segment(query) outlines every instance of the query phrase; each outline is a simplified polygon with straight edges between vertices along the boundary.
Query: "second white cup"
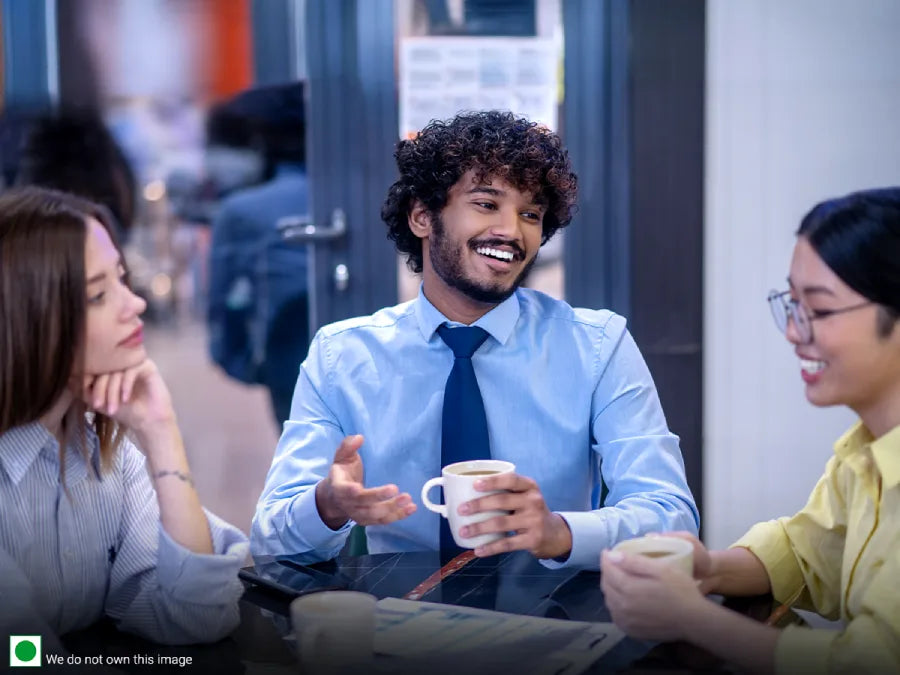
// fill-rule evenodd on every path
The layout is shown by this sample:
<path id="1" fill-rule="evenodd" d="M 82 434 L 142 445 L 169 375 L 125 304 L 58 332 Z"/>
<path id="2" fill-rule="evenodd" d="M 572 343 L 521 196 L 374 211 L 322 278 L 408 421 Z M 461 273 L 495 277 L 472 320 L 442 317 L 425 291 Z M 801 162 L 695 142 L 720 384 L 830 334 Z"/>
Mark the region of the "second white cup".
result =
<path id="1" fill-rule="evenodd" d="M 290 607 L 293 630 L 297 641 L 298 659 L 305 675 L 332 675 L 339 672 L 350 674 L 370 672 L 373 663 L 376 610 L 376 597 L 370 594 L 352 591 L 323 591 L 301 596 L 292 601 Z"/>
<path id="2" fill-rule="evenodd" d="M 663 565 L 676 567 L 689 576 L 693 575 L 693 545 L 688 541 L 676 537 L 656 536 L 644 536 L 622 541 L 612 549 L 630 555 L 641 555 L 652 559 Z"/>
<path id="3" fill-rule="evenodd" d="M 441 477 L 433 478 L 424 483 L 421 493 L 421 498 L 426 508 L 448 519 L 453 538 L 457 545 L 463 548 L 476 548 L 504 537 L 504 533 L 494 533 L 478 535 L 473 537 L 463 537 L 458 533 L 462 527 L 502 515 L 508 515 L 506 511 L 491 511 L 468 515 L 458 514 L 458 507 L 465 502 L 502 491 L 481 492 L 474 489 L 474 483 L 478 480 L 494 475 L 515 472 L 515 464 L 500 460 L 474 460 L 447 465 L 443 468 Z M 437 504 L 429 500 L 428 493 L 434 486 L 443 486 L 444 504 Z"/>

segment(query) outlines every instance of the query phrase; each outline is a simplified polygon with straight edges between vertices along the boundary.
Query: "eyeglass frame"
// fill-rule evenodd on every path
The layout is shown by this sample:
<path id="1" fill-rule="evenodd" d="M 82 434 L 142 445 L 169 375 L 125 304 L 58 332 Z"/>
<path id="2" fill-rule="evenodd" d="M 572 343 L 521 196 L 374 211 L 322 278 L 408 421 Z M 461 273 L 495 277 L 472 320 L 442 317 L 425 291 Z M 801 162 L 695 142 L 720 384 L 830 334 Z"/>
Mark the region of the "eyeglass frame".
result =
<path id="1" fill-rule="evenodd" d="M 771 313 L 778 329 L 786 335 L 788 323 L 792 318 L 800 338 L 800 344 L 807 345 L 812 343 L 814 339 L 812 321 L 828 318 L 835 315 L 852 311 L 875 304 L 873 301 L 867 301 L 850 306 L 831 310 L 817 310 L 811 315 L 800 301 L 792 298 L 785 300 L 785 296 L 790 296 L 791 290 L 780 291 L 770 290 L 767 299 Z M 776 311 L 776 301 L 780 301 L 780 305 L 783 309 L 784 322 L 782 326 Z M 805 323 L 800 320 L 805 318 Z M 809 332 L 804 336 L 805 331 Z"/>

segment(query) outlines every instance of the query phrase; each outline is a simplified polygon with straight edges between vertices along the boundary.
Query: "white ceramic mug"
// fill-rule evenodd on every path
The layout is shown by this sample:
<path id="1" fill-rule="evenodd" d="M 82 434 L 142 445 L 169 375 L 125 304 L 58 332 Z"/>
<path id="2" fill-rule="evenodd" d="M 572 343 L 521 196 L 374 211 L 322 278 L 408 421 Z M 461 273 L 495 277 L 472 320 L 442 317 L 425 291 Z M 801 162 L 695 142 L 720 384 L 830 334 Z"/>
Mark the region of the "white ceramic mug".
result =
<path id="1" fill-rule="evenodd" d="M 303 672 L 313 675 L 339 672 L 350 673 L 363 673 L 371 669 L 374 652 L 376 597 L 370 594 L 352 591 L 323 591 L 300 596 L 291 602 L 290 609 L 293 630 L 296 637 L 298 657 Z"/>
<path id="2" fill-rule="evenodd" d="M 474 460 L 447 465 L 443 468 L 441 477 L 429 479 L 424 485 L 421 492 L 421 498 L 426 508 L 448 519 L 453 538 L 457 545 L 464 548 L 474 548 L 505 537 L 504 533 L 483 534 L 472 537 L 463 537 L 458 533 L 462 527 L 498 516 L 507 515 L 507 511 L 496 510 L 469 515 L 458 514 L 458 507 L 468 501 L 504 491 L 491 491 L 483 492 L 475 490 L 474 482 L 492 475 L 515 472 L 515 465 L 509 462 L 498 460 Z M 428 492 L 435 486 L 443 487 L 444 504 L 433 503 L 428 498 Z"/>
<path id="3" fill-rule="evenodd" d="M 656 536 L 645 536 L 622 541 L 612 549 L 630 555 L 641 555 L 653 559 L 661 564 L 674 566 L 683 571 L 689 576 L 693 576 L 693 545 L 688 541 L 676 537 Z"/>

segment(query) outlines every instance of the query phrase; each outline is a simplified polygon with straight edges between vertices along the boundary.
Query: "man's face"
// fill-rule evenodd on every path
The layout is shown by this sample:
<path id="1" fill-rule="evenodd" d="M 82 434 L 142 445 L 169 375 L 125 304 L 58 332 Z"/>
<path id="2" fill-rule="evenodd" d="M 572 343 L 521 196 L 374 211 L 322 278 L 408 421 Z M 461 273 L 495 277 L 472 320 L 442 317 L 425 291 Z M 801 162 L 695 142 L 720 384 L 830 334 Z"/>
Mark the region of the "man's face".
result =
<path id="1" fill-rule="evenodd" d="M 458 295 L 463 299 L 484 305 L 496 305 L 510 296 L 522 282 L 533 264 L 541 243 L 545 207 L 535 202 L 533 195 L 521 192 L 501 178 L 490 178 L 478 183 L 474 171 L 469 171 L 449 190 L 447 203 L 441 213 L 431 216 L 430 234 L 423 238 L 423 273 L 429 299 L 435 304 L 435 293 Z"/>

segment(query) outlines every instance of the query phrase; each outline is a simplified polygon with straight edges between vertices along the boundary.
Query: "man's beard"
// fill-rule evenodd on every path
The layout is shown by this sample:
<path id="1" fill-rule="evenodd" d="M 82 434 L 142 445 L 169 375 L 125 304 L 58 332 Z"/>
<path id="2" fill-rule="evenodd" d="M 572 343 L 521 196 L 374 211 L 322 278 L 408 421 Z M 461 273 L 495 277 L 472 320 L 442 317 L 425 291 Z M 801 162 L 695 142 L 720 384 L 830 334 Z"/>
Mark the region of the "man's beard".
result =
<path id="1" fill-rule="evenodd" d="M 464 275 L 462 261 L 462 247 L 468 244 L 461 244 L 458 248 L 445 235 L 444 224 L 438 214 L 432 214 L 432 235 L 429 240 L 429 255 L 433 269 L 445 284 L 460 291 L 471 299 L 482 303 L 495 305 L 499 304 L 511 296 L 525 279 L 536 261 L 536 256 L 529 261 L 515 280 L 507 288 L 500 285 L 491 285 L 468 278 Z"/>

